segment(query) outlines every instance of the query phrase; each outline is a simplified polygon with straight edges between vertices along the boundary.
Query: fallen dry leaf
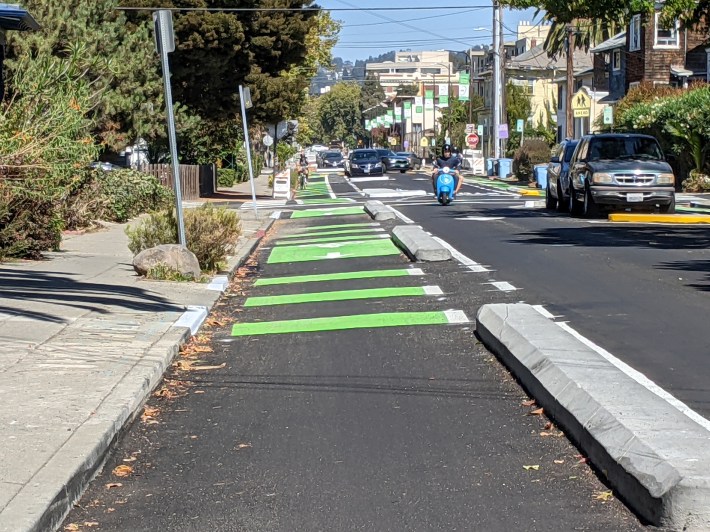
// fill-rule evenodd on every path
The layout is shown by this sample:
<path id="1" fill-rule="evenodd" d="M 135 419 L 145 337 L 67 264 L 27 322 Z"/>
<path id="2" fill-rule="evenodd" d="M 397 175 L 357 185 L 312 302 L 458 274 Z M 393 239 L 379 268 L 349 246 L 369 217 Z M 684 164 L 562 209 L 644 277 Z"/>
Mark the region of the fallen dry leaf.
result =
<path id="1" fill-rule="evenodd" d="M 529 412 L 527 415 L 542 415 L 544 414 L 544 410 L 543 408 L 539 408 Z"/>
<path id="2" fill-rule="evenodd" d="M 112 483 L 108 483 L 104 486 L 108 489 L 116 488 L 117 487 L 122 487 L 122 483 L 118 482 L 114 482 Z"/>
<path id="3" fill-rule="evenodd" d="M 523 466 L 525 470 L 535 470 L 535 471 L 539 470 L 540 466 L 538 465 L 525 465 Z"/>
<path id="4" fill-rule="evenodd" d="M 67 531 L 68 532 L 75 532 L 80 530 L 79 525 L 78 525 L 75 523 L 70 523 L 65 526 L 63 530 Z"/>
<path id="5" fill-rule="evenodd" d="M 180 360 L 175 363 L 177 368 L 184 371 L 205 370 L 212 370 L 221 369 L 227 366 L 225 362 L 219 365 L 203 366 L 198 366 L 194 364 L 198 361 Z"/>
<path id="6" fill-rule="evenodd" d="M 613 494 L 611 490 L 607 490 L 607 491 L 600 492 L 596 492 L 594 499 L 598 500 L 607 501 L 613 497 Z"/>
<path id="7" fill-rule="evenodd" d="M 235 448 L 236 450 L 240 450 L 246 448 L 250 448 L 253 446 L 249 443 L 238 443 Z"/>
<path id="8" fill-rule="evenodd" d="M 133 472 L 133 468 L 131 466 L 127 465 L 123 464 L 125 465 L 120 465 L 114 468 L 112 472 L 115 476 L 123 478 L 128 476 Z"/>
<path id="9" fill-rule="evenodd" d="M 536 401 L 532 399 L 521 402 L 521 405 L 527 407 L 532 406 L 536 404 Z"/>
<path id="10" fill-rule="evenodd" d="M 548 432 L 543 431 L 538 434 L 542 437 L 547 437 L 552 436 L 554 435 Z"/>
<path id="11" fill-rule="evenodd" d="M 90 528 L 94 527 L 99 525 L 99 523 L 95 521 L 85 521 L 83 524 L 83 526 Z"/>
<path id="12" fill-rule="evenodd" d="M 564 460 L 554 460 L 554 463 L 559 464 L 564 464 Z"/>

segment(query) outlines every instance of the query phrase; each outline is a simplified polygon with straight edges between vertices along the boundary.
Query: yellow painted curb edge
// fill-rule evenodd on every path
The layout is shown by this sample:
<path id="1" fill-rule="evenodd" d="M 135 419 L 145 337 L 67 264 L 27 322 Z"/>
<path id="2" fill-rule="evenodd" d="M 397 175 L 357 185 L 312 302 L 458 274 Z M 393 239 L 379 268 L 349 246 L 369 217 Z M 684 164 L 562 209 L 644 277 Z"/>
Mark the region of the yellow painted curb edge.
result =
<path id="1" fill-rule="evenodd" d="M 645 214 L 623 213 L 611 213 L 609 216 L 609 221 L 616 222 L 651 222 L 666 223 L 689 224 L 699 224 L 710 223 L 710 215 L 692 215 L 670 214 Z"/>

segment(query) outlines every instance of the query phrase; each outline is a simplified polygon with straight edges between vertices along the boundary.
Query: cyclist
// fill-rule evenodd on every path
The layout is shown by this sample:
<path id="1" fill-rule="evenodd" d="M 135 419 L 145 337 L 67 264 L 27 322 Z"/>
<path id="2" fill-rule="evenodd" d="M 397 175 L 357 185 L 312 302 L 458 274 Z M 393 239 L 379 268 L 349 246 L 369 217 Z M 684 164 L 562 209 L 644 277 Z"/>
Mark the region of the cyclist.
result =
<path id="1" fill-rule="evenodd" d="M 301 152 L 297 168 L 299 180 L 299 188 L 302 189 L 307 185 L 309 172 L 308 163 L 304 152 Z"/>

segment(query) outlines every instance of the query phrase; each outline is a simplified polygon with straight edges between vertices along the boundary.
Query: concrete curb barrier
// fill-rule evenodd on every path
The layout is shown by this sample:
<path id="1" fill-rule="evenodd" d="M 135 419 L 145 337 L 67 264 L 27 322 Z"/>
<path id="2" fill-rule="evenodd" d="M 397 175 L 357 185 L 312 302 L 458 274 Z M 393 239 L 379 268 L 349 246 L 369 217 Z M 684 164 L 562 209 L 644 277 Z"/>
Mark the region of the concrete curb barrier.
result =
<path id="1" fill-rule="evenodd" d="M 614 222 L 639 223 L 659 223 L 682 224 L 705 224 L 710 223 L 710 215 L 699 214 L 695 215 L 671 214 L 656 214 L 634 213 L 610 213 L 608 217 L 609 221 Z"/>
<path id="2" fill-rule="evenodd" d="M 418 261 L 443 261 L 452 259 L 451 252 L 428 234 L 419 226 L 408 225 L 406 226 L 398 226 L 393 229 L 392 236 L 393 241 L 411 257 Z"/>
<path id="3" fill-rule="evenodd" d="M 386 220 L 395 219 L 396 215 L 393 209 L 382 202 L 376 200 L 372 200 L 366 202 L 364 206 L 365 211 L 375 220 L 379 221 Z"/>
<path id="4" fill-rule="evenodd" d="M 622 499 L 649 523 L 675 530 L 710 530 L 710 431 L 641 384 L 577 338 L 527 304 L 490 304 L 481 307 L 477 315 L 477 333 L 486 346 L 499 357 L 551 418 L 555 420 L 607 478 Z"/>
<path id="5" fill-rule="evenodd" d="M 21 531 L 42 532 L 56 529 L 95 475 L 103 466 L 109 450 L 139 413 L 142 406 L 162 380 L 164 373 L 178 353 L 180 348 L 191 336 L 190 328 L 173 326 L 166 331 L 140 358 L 129 372 L 124 376 L 89 419 L 74 431 L 64 446 L 48 461 L 27 486 L 22 489 L 4 509 L 0 518 L 0 532 L 17 532 Z M 235 255 L 228 260 L 227 276 L 231 279 L 235 271 L 244 264 L 275 220 L 268 217 L 252 237 L 240 240 Z M 208 312 L 220 297 L 222 291 L 212 290 L 206 307 Z"/>

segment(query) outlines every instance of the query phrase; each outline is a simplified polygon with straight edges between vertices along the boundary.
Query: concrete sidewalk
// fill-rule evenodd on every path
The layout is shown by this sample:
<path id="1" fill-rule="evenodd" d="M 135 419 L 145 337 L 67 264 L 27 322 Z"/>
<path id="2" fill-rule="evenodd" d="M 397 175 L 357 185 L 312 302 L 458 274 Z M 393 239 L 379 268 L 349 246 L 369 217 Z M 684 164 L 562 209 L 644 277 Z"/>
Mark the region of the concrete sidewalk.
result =
<path id="1" fill-rule="evenodd" d="M 195 331 L 227 285 L 227 273 L 214 279 L 211 284 L 144 281 L 134 273 L 123 224 L 115 224 L 99 232 L 64 237 L 60 252 L 46 254 L 48 260 L 0 264 L 0 402 L 4 407 L 0 413 L 0 532 L 54 530 L 101 464 L 109 447 L 126 424 L 135 416 L 184 341 Z M 269 211 L 261 209 L 257 218 L 251 213 L 242 213 L 242 234 L 236 254 L 230 258 L 230 273 L 246 260 L 272 222 Z"/>

